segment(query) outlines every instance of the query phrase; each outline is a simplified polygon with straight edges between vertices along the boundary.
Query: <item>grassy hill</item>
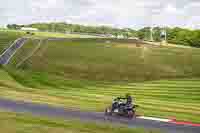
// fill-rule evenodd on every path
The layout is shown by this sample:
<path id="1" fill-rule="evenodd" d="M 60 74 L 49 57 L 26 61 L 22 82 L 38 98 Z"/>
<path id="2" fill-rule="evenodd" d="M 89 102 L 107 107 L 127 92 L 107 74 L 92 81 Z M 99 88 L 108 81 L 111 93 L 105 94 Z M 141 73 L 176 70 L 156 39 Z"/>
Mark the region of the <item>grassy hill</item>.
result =
<path id="1" fill-rule="evenodd" d="M 27 36 L 25 32 L 26 31 L 14 30 L 0 29 L 0 54 L 13 43 L 16 39 L 21 37 L 25 35 Z M 31 37 L 38 38 L 47 38 L 51 37 L 56 38 L 94 38 L 95 36 L 84 35 L 72 34 L 57 33 L 45 32 L 32 32 L 35 34 Z"/>
<path id="2" fill-rule="evenodd" d="M 4 30 L 0 30 L 0 55 L 7 47 L 8 49 L 9 45 L 11 45 L 14 41 L 15 40 L 23 35 L 23 33 L 21 32 L 8 31 Z"/>
<path id="3" fill-rule="evenodd" d="M 55 33 L 57 32 L 34 32 L 34 36 L 37 37 L 50 38 L 48 37 L 61 38 L 93 38 L 97 36 L 87 35 L 85 35 L 73 34 L 57 33 L 59 32 Z"/>
<path id="4" fill-rule="evenodd" d="M 199 61 L 200 53 L 200 49 L 190 48 L 178 48 L 147 45 L 141 45 L 137 42 L 124 40 L 102 39 L 68 39 L 60 41 L 53 41 L 43 40 L 39 48 L 35 49 L 38 45 L 39 41 L 30 41 L 19 50 L 5 69 L 11 75 L 13 80 L 23 87 L 17 87 L 6 85 L 2 85 L 2 90 L 0 96 L 4 97 L 30 101 L 46 103 L 55 105 L 81 109 L 84 110 L 103 111 L 105 107 L 109 105 L 113 97 L 130 93 L 136 98 L 136 102 L 140 105 L 139 112 L 141 115 L 167 117 L 175 117 L 182 120 L 191 120 L 199 123 L 200 107 L 199 102 L 200 88 L 199 90 L 200 82 L 200 65 Z M 31 51 L 35 52 L 30 56 Z M 22 61 L 22 59 L 27 59 Z"/>
<path id="5" fill-rule="evenodd" d="M 161 47 L 149 45 L 144 45 L 140 47 L 136 47 L 134 43 L 123 41 L 118 42 L 106 41 L 106 39 L 66 39 L 68 40 L 56 41 L 43 41 L 43 43 L 38 51 L 36 51 L 32 57 L 21 65 L 22 70 L 24 68 L 36 72 L 47 72 L 50 74 L 55 74 L 66 78 L 75 79 L 84 79 L 96 81 L 113 81 L 124 82 L 146 81 L 153 80 L 179 78 L 196 77 L 200 76 L 200 66 L 199 61 L 200 53 L 199 49 L 187 49 L 181 48 Z M 18 57 L 23 55 L 25 51 L 32 51 L 24 46 L 13 59 L 11 63 L 16 61 Z M 29 44 L 35 47 L 37 43 Z"/>

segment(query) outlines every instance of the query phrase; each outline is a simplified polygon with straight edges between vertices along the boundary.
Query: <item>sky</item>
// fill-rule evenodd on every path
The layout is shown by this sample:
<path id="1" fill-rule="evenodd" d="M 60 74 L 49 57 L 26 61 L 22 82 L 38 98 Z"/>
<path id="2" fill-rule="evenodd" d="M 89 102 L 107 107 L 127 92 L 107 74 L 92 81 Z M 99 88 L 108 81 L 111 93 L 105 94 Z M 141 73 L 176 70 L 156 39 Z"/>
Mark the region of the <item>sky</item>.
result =
<path id="1" fill-rule="evenodd" d="M 133 28 L 138 29 L 147 26 L 166 26 L 175 27 L 177 26 L 187 28 L 200 29 L 200 0 L 0 0 L 0 25 L 13 24 L 13 23 L 22 24 L 27 24 L 39 22 L 63 22 L 97 26 L 100 25 L 104 25 L 116 27 L 121 28 Z"/>

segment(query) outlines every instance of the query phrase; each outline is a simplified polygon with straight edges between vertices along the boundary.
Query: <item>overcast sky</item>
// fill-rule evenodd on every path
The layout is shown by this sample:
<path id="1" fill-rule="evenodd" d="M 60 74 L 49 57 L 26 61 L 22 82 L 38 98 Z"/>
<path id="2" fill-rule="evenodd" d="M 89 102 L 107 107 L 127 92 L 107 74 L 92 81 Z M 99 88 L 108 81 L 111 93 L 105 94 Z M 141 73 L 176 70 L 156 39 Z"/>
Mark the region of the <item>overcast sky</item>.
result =
<path id="1" fill-rule="evenodd" d="M 156 25 L 163 26 L 178 26 L 192 28 L 200 28 L 200 0 L 0 0 L 0 25 L 4 25 L 10 23 L 26 24 L 31 23 L 39 22 L 60 21 L 71 23 L 76 23 L 90 25 L 109 25 L 117 27 L 121 27 L 140 28 L 146 26 Z"/>

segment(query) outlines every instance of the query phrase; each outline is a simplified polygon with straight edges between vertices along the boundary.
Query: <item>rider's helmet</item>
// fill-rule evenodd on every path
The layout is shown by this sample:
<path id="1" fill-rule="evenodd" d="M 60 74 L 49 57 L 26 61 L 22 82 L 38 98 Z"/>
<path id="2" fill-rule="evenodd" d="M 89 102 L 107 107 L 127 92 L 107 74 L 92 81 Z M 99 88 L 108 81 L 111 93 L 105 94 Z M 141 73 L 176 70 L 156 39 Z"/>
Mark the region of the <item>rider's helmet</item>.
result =
<path id="1" fill-rule="evenodd" d="M 126 93 L 125 97 L 128 98 L 132 97 L 131 96 L 130 93 Z"/>

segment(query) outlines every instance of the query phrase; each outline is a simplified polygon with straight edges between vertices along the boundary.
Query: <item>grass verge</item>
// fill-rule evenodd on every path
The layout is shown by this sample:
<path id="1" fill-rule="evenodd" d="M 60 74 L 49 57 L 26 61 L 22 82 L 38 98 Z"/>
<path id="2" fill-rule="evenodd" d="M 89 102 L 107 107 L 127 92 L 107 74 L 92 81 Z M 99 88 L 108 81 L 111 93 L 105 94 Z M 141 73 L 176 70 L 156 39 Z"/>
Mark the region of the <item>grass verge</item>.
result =
<path id="1" fill-rule="evenodd" d="M 101 132 L 108 133 L 158 133 L 158 131 L 141 129 L 137 129 L 133 128 L 133 129 L 120 125 L 112 126 L 108 124 L 101 124 L 93 123 L 81 122 L 77 120 L 70 120 L 52 119 L 43 117 L 35 117 L 25 114 L 19 114 L 2 111 L 0 111 L 0 126 L 1 132 L 8 133 L 46 133 L 44 132 L 53 133 L 95 133 L 103 133 Z"/>

